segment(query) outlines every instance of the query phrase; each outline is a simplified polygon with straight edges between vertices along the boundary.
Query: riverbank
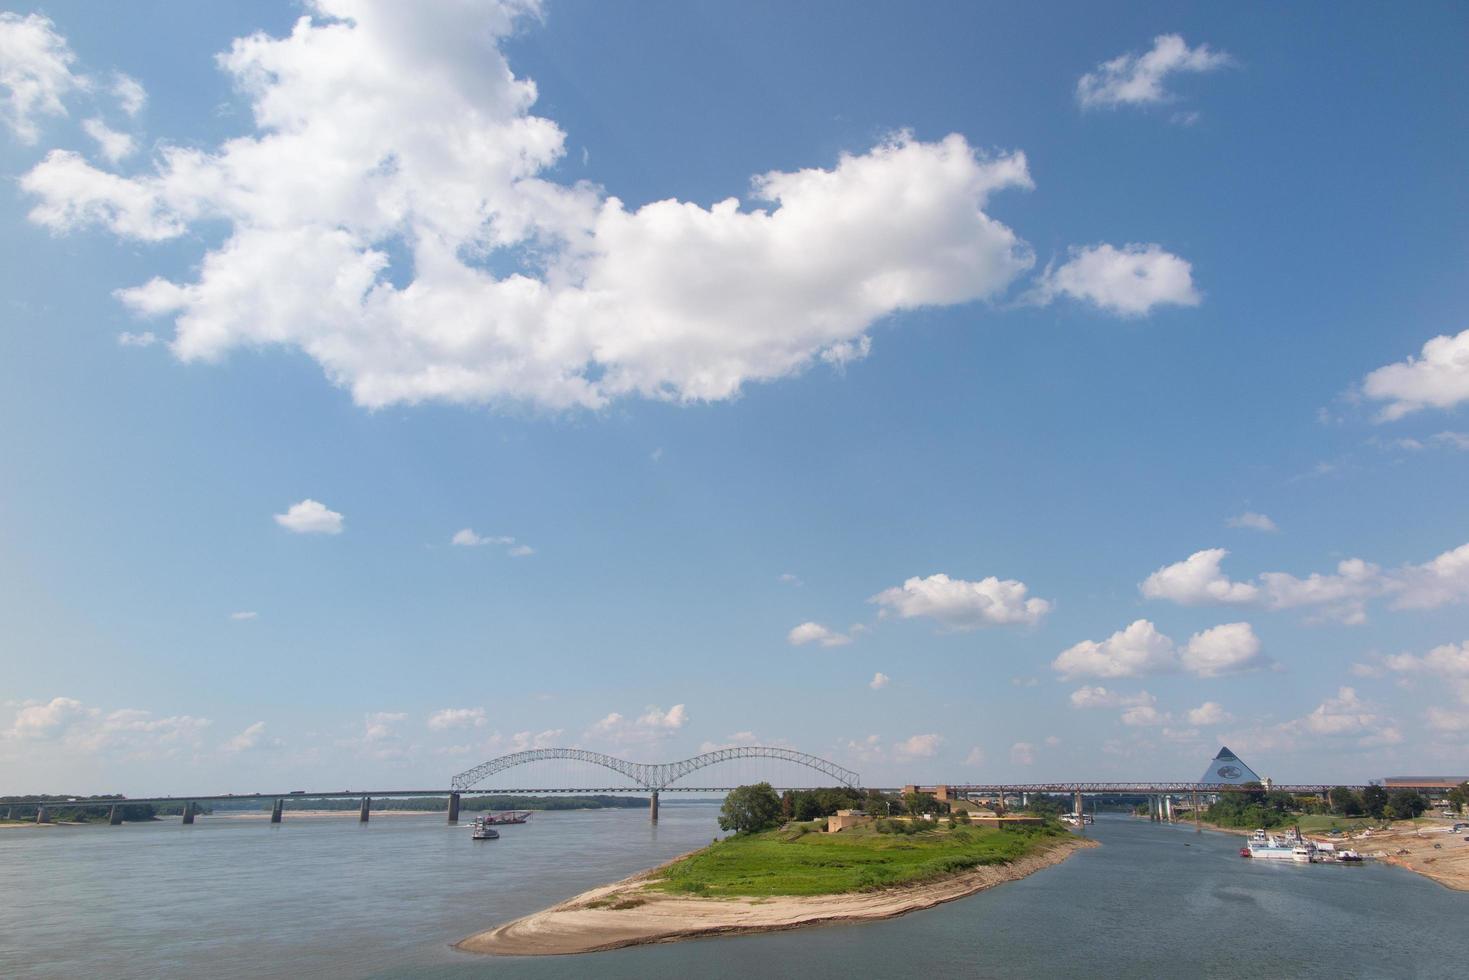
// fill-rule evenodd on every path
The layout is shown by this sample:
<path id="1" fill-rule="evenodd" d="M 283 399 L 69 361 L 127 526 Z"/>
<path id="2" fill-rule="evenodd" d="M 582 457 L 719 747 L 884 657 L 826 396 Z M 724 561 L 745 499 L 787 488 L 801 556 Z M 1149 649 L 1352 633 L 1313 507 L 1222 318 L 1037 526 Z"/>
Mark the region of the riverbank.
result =
<path id="1" fill-rule="evenodd" d="M 1303 831 L 1304 835 L 1320 842 L 1330 842 L 1339 848 L 1350 847 L 1370 859 L 1398 866 L 1433 880 L 1452 890 L 1469 892 L 1469 841 L 1464 833 L 1454 834 L 1450 832 L 1453 821 L 1419 819 L 1393 823 L 1385 829 L 1371 828 L 1341 837 L 1328 837 L 1317 831 Z M 1247 837 L 1252 830 L 1222 827 L 1204 821 L 1202 826 L 1212 831 Z"/>
<path id="2" fill-rule="evenodd" d="M 933 880 L 879 889 L 832 894 L 710 898 L 674 894 L 657 889 L 669 869 L 691 858 L 691 854 L 609 885 L 588 890 L 561 904 L 477 934 L 455 944 L 460 950 L 501 955 L 555 955 L 601 951 L 633 946 L 715 936 L 782 931 L 821 924 L 888 919 L 962 898 L 1060 863 L 1078 849 L 1098 846 L 1093 840 L 1069 835 L 1037 843 L 1034 852 L 1007 863 L 980 866 Z"/>

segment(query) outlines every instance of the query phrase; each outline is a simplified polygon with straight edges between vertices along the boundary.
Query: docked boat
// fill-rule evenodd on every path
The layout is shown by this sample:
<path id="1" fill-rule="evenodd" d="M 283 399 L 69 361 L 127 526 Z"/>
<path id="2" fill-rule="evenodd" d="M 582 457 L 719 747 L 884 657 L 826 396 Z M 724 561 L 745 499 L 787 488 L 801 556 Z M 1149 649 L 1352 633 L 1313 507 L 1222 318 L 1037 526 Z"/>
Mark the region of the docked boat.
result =
<path id="1" fill-rule="evenodd" d="M 478 817 L 473 821 L 471 838 L 474 840 L 491 840 L 498 839 L 500 835 L 498 831 L 486 821 L 485 817 Z"/>
<path id="2" fill-rule="evenodd" d="M 1257 829 L 1252 835 L 1246 847 L 1241 849 L 1241 855 L 1257 859 L 1281 861 L 1290 861 L 1296 863 L 1312 863 L 1318 860 L 1315 846 L 1300 835 L 1298 830 L 1291 835 L 1276 836 L 1268 834 L 1262 829 Z"/>

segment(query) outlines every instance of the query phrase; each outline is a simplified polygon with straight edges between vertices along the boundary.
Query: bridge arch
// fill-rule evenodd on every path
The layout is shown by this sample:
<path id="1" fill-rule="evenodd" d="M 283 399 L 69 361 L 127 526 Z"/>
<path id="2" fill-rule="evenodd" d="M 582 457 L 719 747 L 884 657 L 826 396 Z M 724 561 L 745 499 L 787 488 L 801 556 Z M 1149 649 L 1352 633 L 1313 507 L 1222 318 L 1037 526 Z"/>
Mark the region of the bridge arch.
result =
<path id="1" fill-rule="evenodd" d="M 819 757 L 787 748 L 759 746 L 745 746 L 721 749 L 674 762 L 648 764 L 632 762 L 598 752 L 572 748 L 547 748 L 525 750 L 492 759 L 452 777 L 451 788 L 456 791 L 465 791 L 495 774 L 514 767 L 543 760 L 562 759 L 596 764 L 627 777 L 649 792 L 656 793 L 684 776 L 703 768 L 735 759 L 766 758 L 795 763 L 830 776 L 844 785 L 856 788 L 860 786 L 860 774 Z"/>

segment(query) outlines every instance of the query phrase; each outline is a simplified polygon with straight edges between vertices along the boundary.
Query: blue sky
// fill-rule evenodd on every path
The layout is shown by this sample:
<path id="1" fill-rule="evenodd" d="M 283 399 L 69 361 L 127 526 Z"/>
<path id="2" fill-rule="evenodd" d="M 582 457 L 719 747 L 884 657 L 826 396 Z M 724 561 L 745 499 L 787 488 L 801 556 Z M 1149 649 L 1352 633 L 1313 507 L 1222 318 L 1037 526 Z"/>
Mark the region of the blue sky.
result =
<path id="1" fill-rule="evenodd" d="M 753 739 L 813 751 L 860 770 L 871 781 L 1195 777 L 1221 742 L 1276 779 L 1360 780 L 1403 771 L 1469 771 L 1469 321 L 1463 8 L 1422 4 L 1383 20 L 1330 5 L 1263 8 L 804 4 L 442 4 L 425 16 L 366 0 L 311 4 L 12 7 L 0 25 L 0 220 L 6 247 L 0 351 L 0 753 L 12 791 L 174 791 L 276 784 L 429 783 L 522 745 L 583 745 L 650 762 Z"/>

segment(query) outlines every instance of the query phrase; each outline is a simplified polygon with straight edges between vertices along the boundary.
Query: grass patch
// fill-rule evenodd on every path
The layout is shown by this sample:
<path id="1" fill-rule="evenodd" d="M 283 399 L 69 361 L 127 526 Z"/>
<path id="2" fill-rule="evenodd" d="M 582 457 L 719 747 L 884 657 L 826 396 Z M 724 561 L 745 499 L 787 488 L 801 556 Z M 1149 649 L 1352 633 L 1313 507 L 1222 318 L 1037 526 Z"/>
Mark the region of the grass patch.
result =
<path id="1" fill-rule="evenodd" d="M 941 825 L 910 835 L 880 834 L 868 827 L 850 828 L 838 834 L 802 833 L 787 829 L 733 837 L 715 843 L 667 868 L 648 888 L 673 893 L 718 897 L 737 896 L 817 895 L 869 890 L 936 879 L 985 865 L 1006 863 L 1039 851 L 1066 833 L 1057 826 L 1016 829 L 948 828 Z"/>

